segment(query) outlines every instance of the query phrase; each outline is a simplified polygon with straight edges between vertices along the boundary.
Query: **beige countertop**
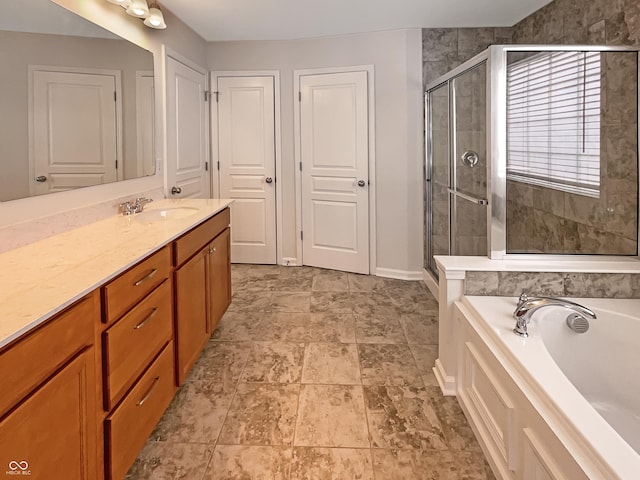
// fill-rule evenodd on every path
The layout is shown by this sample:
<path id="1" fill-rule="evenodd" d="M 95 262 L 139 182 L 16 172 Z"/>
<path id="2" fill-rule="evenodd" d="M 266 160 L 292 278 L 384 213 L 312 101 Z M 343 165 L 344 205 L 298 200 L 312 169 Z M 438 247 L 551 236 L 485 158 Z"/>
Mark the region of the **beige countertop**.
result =
<path id="1" fill-rule="evenodd" d="M 0 347 L 4 346 L 100 286 L 205 220 L 227 207 L 233 201 L 226 199 L 167 199 L 150 203 L 144 212 L 182 207 L 194 208 L 193 213 L 183 217 L 150 222 L 141 221 L 143 217 L 118 215 L 62 233 L 5 253 L 0 254 Z"/>

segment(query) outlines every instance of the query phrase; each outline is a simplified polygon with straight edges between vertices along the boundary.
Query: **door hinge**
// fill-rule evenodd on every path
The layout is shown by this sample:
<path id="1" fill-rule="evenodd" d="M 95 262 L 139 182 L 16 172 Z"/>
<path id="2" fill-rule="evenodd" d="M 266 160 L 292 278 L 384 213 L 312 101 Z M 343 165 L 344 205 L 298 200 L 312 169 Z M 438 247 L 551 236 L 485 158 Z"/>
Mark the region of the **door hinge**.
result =
<path id="1" fill-rule="evenodd" d="M 300 232 L 300 238 L 302 242 L 303 239 L 303 231 Z"/>
<path id="2" fill-rule="evenodd" d="M 117 93 L 118 92 L 114 91 L 114 102 L 117 102 Z"/>
<path id="3" fill-rule="evenodd" d="M 118 167 L 118 161 L 116 158 L 115 163 L 115 168 L 117 171 Z"/>
<path id="4" fill-rule="evenodd" d="M 205 162 L 205 171 L 209 171 L 209 162 Z"/>
<path id="5" fill-rule="evenodd" d="M 300 90 L 298 93 L 298 101 L 301 102 L 302 100 L 302 94 Z"/>
<path id="6" fill-rule="evenodd" d="M 302 162 L 299 162 L 299 170 L 302 171 Z"/>
<path id="7" fill-rule="evenodd" d="M 210 92 L 205 90 L 204 93 L 204 101 L 206 102 L 208 101 Z"/>
<path id="8" fill-rule="evenodd" d="M 217 165 L 217 169 L 219 172 L 220 168 L 220 163 L 218 160 Z"/>
<path id="9" fill-rule="evenodd" d="M 218 91 L 214 91 L 216 103 L 220 102 L 219 101 L 219 94 L 220 92 Z"/>

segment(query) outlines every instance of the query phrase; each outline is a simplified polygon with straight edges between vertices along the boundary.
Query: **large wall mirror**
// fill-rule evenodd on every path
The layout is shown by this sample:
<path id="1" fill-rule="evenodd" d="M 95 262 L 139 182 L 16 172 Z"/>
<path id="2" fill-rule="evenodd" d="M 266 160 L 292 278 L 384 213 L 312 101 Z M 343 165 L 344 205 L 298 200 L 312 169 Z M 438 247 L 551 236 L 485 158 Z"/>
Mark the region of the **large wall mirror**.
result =
<path id="1" fill-rule="evenodd" d="M 22 0 L 0 4 L 0 202 L 146 176 L 155 174 L 154 137 L 154 67 L 153 54 L 113 34 L 48 0 Z"/>

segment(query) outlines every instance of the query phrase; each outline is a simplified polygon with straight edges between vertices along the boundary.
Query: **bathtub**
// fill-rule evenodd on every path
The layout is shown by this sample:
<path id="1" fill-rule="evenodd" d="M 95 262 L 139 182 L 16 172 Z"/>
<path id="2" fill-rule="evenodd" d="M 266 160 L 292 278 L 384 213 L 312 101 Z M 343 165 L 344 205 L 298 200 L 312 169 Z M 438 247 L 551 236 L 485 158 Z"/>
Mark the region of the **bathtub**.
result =
<path id="1" fill-rule="evenodd" d="M 487 454 L 497 476 L 503 478 L 573 478 L 640 480 L 640 300 L 571 299 L 595 311 L 598 318 L 590 321 L 590 329 L 579 335 L 568 328 L 565 320 L 570 311 L 562 307 L 545 307 L 535 312 L 529 325 L 529 338 L 522 338 L 512 332 L 515 322 L 512 317 L 517 298 L 468 296 L 457 303 L 458 321 L 456 325 L 460 360 L 457 396 L 476 433 Z M 548 443 L 547 451 L 538 455 L 535 447 L 523 447 L 529 440 L 526 435 L 535 437 L 529 425 L 539 425 L 539 451 Z M 526 456 L 529 450 L 533 451 L 540 464 L 535 464 Z M 472 354 L 465 367 L 464 352 L 471 348 Z M 470 362 L 478 364 L 476 375 L 471 372 Z M 494 381 L 489 389 L 480 383 Z"/>

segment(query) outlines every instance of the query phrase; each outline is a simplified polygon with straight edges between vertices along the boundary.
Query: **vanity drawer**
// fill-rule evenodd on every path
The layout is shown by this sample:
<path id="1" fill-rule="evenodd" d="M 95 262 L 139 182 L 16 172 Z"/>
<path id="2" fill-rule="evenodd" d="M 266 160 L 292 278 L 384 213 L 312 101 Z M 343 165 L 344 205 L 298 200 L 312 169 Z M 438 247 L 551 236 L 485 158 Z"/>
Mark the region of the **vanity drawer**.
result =
<path id="1" fill-rule="evenodd" d="M 103 335 L 105 375 L 105 405 L 107 410 L 111 409 L 122 397 L 161 349 L 173 337 L 172 304 L 172 284 L 171 279 L 167 279 L 120 320 L 108 329 Z"/>
<path id="2" fill-rule="evenodd" d="M 7 346 L 0 354 L 0 383 L 2 390 L 0 397 L 0 417 L 49 377 L 61 366 L 84 348 L 94 343 L 94 326 L 99 317 L 99 298 L 96 291 L 72 306 L 20 340 Z"/>
<path id="3" fill-rule="evenodd" d="M 230 209 L 226 208 L 174 242 L 174 265 L 179 266 L 198 252 L 204 246 L 230 225 Z"/>
<path id="4" fill-rule="evenodd" d="M 171 401 L 176 389 L 174 385 L 174 344 L 170 342 L 112 414 L 105 420 L 105 431 L 107 450 L 107 469 L 110 474 L 108 478 L 119 480 L 123 478 L 134 461 L 165 410 Z"/>
<path id="5" fill-rule="evenodd" d="M 103 287 L 104 323 L 110 323 L 116 320 L 161 283 L 170 275 L 171 267 L 170 248 L 167 246 L 137 264 Z"/>

